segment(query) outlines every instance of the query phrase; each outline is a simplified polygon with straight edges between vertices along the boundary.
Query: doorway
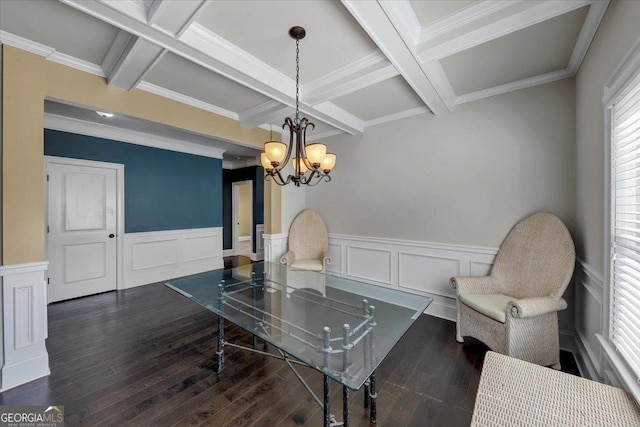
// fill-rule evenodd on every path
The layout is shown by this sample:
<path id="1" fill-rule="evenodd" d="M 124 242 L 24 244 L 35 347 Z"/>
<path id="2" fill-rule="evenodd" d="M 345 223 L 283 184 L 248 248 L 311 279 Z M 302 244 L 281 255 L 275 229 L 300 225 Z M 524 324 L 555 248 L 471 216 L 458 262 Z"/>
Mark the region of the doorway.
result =
<path id="1" fill-rule="evenodd" d="M 49 262 L 48 279 L 48 299 L 49 303 L 117 289 L 120 282 L 123 233 L 123 220 L 124 166 L 118 164 L 45 156 L 46 182 L 45 191 L 46 231 L 46 257 Z"/>
<path id="2" fill-rule="evenodd" d="M 233 254 L 242 256 L 251 257 L 253 250 L 253 242 L 254 238 L 253 225 L 253 181 L 251 180 L 232 182 L 232 217 L 233 231 L 232 244 Z"/>

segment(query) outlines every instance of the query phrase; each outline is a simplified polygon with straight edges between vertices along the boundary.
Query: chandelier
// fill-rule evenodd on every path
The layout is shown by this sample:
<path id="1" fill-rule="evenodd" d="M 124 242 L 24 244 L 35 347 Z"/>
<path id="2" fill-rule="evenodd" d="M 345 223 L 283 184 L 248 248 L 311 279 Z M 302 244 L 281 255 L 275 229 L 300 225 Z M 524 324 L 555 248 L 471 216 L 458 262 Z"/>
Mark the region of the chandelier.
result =
<path id="1" fill-rule="evenodd" d="M 327 182 L 331 180 L 329 173 L 333 169 L 337 158 L 335 154 L 326 152 L 326 145 L 320 143 L 306 144 L 306 133 L 308 128 L 314 129 L 315 125 L 305 118 L 299 119 L 299 43 L 306 35 L 305 29 L 299 26 L 294 26 L 289 31 L 289 35 L 296 40 L 296 110 L 294 119 L 286 117 L 282 129 L 289 128 L 289 145 L 279 141 L 269 141 L 264 144 L 265 151 L 261 153 L 260 159 L 262 166 L 265 170 L 265 180 L 272 180 L 277 184 L 283 186 L 292 182 L 297 186 L 303 185 L 314 186 L 323 179 Z M 295 152 L 292 163 L 294 173 L 284 178 L 281 172 L 290 159 L 295 144 Z"/>

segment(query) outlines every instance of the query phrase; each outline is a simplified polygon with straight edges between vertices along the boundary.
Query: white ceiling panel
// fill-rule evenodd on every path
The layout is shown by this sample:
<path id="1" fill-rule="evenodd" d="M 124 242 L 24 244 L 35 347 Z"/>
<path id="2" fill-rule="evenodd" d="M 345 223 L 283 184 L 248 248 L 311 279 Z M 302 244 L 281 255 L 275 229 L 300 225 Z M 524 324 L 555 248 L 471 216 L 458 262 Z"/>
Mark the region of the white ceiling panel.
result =
<path id="1" fill-rule="evenodd" d="M 300 73 L 302 82 L 310 81 L 348 64 L 376 50 L 376 46 L 339 1 L 250 1 L 213 1 L 197 16 L 197 22 L 279 71 L 292 78 L 295 78 L 295 40 L 289 37 L 288 29 L 296 25 L 303 26 L 307 31 L 306 38 L 300 41 Z"/>
<path id="2" fill-rule="evenodd" d="M 442 59 L 441 64 L 456 94 L 461 95 L 520 80 L 542 74 L 567 68 L 572 53 L 589 8 L 584 7 L 542 22 Z"/>
<path id="3" fill-rule="evenodd" d="M 340 107 L 363 120 L 370 120 L 419 107 L 423 107 L 424 104 L 402 77 L 398 76 L 392 78 L 331 101 Z"/>
<path id="4" fill-rule="evenodd" d="M 94 64 L 101 64 L 118 32 L 117 28 L 76 10 L 57 1 L 49 0 L 0 0 L 0 29 L 56 49 L 57 51 Z"/>
<path id="5" fill-rule="evenodd" d="M 270 99 L 258 93 L 196 64 L 171 53 L 167 53 L 147 75 L 144 80 L 148 82 L 236 113 L 246 110 Z"/>
<path id="6" fill-rule="evenodd" d="M 478 0 L 411 0 L 411 4 L 418 19 L 421 25 L 425 27 L 439 20 L 452 15 L 478 2 Z"/>

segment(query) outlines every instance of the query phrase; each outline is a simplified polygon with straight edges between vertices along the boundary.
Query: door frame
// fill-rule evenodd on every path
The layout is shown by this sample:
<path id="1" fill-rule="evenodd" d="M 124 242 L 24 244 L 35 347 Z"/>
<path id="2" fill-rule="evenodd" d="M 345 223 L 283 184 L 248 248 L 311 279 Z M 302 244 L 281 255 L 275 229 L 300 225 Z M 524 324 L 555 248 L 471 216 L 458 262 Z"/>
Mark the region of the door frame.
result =
<path id="1" fill-rule="evenodd" d="M 44 224 L 45 246 L 45 260 L 49 259 L 47 252 L 49 235 L 47 231 L 47 227 L 49 223 L 49 198 L 48 169 L 49 164 L 57 164 L 88 167 L 106 169 L 111 169 L 116 171 L 116 289 L 120 290 L 124 288 L 124 207 L 125 200 L 124 197 L 124 164 L 113 163 L 61 157 L 44 155 L 45 187 L 44 195 L 45 199 L 44 208 L 44 216 L 45 220 Z"/>
<path id="2" fill-rule="evenodd" d="M 250 217 L 251 243 L 253 249 L 254 238 L 253 221 L 253 180 L 246 180 L 242 181 L 237 181 L 232 183 L 232 247 L 233 255 L 239 255 L 239 229 L 238 225 L 239 215 L 239 186 L 244 185 L 249 185 L 249 193 L 251 202 Z"/>

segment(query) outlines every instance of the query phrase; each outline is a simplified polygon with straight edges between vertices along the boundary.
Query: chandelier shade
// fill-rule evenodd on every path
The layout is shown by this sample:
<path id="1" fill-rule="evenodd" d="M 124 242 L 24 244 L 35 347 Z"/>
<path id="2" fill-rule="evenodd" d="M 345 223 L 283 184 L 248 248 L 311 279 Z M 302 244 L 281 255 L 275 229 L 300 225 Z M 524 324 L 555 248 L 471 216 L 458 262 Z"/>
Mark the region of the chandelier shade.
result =
<path id="1" fill-rule="evenodd" d="M 289 30 L 289 35 L 296 40 L 296 109 L 294 118 L 288 117 L 284 120 L 283 129 L 289 129 L 289 144 L 277 141 L 269 141 L 264 144 L 264 151 L 260 156 L 260 162 L 265 171 L 265 180 L 272 180 L 277 184 L 282 186 L 293 182 L 295 186 L 305 185 L 312 186 L 323 180 L 327 182 L 331 180 L 330 173 L 336 164 L 337 156 L 332 153 L 327 153 L 327 148 L 325 144 L 319 143 L 306 144 L 306 133 L 308 129 L 314 129 L 315 125 L 304 118 L 300 119 L 299 108 L 299 43 L 306 35 L 305 29 L 296 25 Z M 293 173 L 285 178 L 281 172 L 292 159 Z"/>

